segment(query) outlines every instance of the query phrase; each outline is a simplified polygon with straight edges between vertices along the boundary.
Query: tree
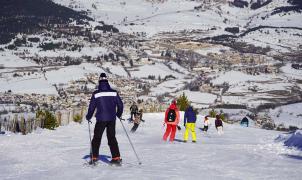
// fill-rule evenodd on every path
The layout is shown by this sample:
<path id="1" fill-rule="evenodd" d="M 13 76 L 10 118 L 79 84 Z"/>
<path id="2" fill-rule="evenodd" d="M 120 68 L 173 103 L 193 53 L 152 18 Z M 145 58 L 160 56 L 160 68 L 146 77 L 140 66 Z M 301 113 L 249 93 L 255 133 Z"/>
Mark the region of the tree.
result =
<path id="1" fill-rule="evenodd" d="M 177 102 L 177 106 L 178 106 L 180 111 L 185 111 L 190 104 L 186 95 L 185 94 L 184 92 L 182 95 L 178 97 Z"/>
<path id="2" fill-rule="evenodd" d="M 55 117 L 54 114 L 47 110 L 38 110 L 36 114 L 36 118 L 41 119 L 42 123 L 41 128 L 45 128 L 48 129 L 53 130 L 57 127 L 59 126 Z"/>
<path id="3" fill-rule="evenodd" d="M 220 116 L 221 120 L 225 122 L 227 121 L 226 116 L 225 114 L 221 113 Z"/>
<path id="4" fill-rule="evenodd" d="M 73 121 L 79 123 L 83 122 L 82 121 L 82 116 L 80 114 L 76 114 L 73 118 Z"/>
<path id="5" fill-rule="evenodd" d="M 209 110 L 209 116 L 213 118 L 215 118 L 217 113 L 213 108 L 210 112 Z"/>

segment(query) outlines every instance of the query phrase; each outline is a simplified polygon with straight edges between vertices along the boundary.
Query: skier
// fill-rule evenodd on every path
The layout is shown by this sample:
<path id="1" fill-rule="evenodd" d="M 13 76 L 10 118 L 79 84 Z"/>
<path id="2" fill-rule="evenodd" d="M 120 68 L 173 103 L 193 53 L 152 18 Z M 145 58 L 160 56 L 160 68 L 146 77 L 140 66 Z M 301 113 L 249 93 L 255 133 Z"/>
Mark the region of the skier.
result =
<path id="1" fill-rule="evenodd" d="M 97 109 L 96 116 L 96 121 L 92 143 L 92 156 L 91 163 L 97 162 L 99 155 L 99 150 L 102 137 L 104 130 L 106 129 L 107 138 L 111 153 L 112 157 L 110 163 L 120 165 L 122 160 L 120 157 L 119 147 L 115 135 L 116 117 L 121 118 L 123 111 L 123 103 L 118 93 L 110 87 L 107 77 L 105 73 L 101 73 L 99 80 L 98 90 L 94 91 L 90 100 L 89 108 L 86 117 L 89 123 L 91 123 L 91 119 L 94 113 L 95 109 Z"/>
<path id="2" fill-rule="evenodd" d="M 130 108 L 131 114 L 130 121 L 133 121 L 133 119 L 135 115 L 138 111 L 138 108 L 135 102 L 134 101 Z"/>
<path id="3" fill-rule="evenodd" d="M 195 143 L 196 143 L 196 136 L 195 129 L 196 117 L 196 113 L 194 112 L 192 107 L 190 105 L 186 110 L 184 116 L 184 125 L 186 129 L 185 128 L 184 138 L 184 142 L 187 142 L 189 137 L 189 131 L 191 132 L 192 136 L 192 142 Z"/>
<path id="4" fill-rule="evenodd" d="M 132 127 L 131 132 L 134 133 L 137 129 L 141 121 L 144 121 L 142 119 L 143 111 L 141 108 L 134 116 L 134 120 L 133 123 L 134 121 L 134 126 Z"/>
<path id="5" fill-rule="evenodd" d="M 215 126 L 217 131 L 219 135 L 223 134 L 223 123 L 220 117 L 220 115 L 216 115 Z"/>
<path id="6" fill-rule="evenodd" d="M 204 126 L 203 131 L 206 132 L 207 132 L 209 125 L 209 120 L 208 116 L 205 116 L 204 121 Z"/>
<path id="7" fill-rule="evenodd" d="M 170 137 L 169 141 L 172 142 L 174 141 L 176 130 L 176 128 L 179 122 L 179 117 L 180 117 L 178 108 L 175 101 L 172 101 L 172 102 L 169 108 L 166 110 L 165 115 L 164 124 L 167 124 L 166 130 L 163 136 L 163 140 L 166 141 L 167 141 L 168 136 L 170 135 Z"/>

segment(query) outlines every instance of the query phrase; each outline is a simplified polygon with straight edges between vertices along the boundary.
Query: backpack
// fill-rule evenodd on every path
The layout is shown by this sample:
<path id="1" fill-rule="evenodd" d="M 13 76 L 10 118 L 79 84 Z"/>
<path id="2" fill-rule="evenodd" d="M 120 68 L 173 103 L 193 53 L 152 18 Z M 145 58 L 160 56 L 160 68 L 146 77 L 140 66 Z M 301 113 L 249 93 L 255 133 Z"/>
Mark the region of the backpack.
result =
<path id="1" fill-rule="evenodd" d="M 176 118 L 176 113 L 174 109 L 169 109 L 167 116 L 167 122 L 175 122 Z"/>

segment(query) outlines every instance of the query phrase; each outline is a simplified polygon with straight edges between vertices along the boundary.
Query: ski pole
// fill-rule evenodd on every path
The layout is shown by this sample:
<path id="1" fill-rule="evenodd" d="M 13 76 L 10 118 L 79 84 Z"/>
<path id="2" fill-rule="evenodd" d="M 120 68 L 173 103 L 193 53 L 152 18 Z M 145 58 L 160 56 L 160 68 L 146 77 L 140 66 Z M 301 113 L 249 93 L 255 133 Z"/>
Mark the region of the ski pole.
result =
<path id="1" fill-rule="evenodd" d="M 92 155 L 93 157 L 92 150 L 92 144 L 91 135 L 90 126 L 90 122 L 88 121 L 87 120 L 88 124 L 89 135 L 90 143 L 90 158 L 91 162 L 93 162 L 92 158 L 93 159 Z"/>
<path id="2" fill-rule="evenodd" d="M 132 143 L 130 138 L 126 130 L 122 121 L 123 120 L 125 119 L 119 118 L 123 128 L 126 134 L 130 144 L 133 150 L 133 152 L 134 152 L 140 166 L 142 163 L 139 158 Z"/>

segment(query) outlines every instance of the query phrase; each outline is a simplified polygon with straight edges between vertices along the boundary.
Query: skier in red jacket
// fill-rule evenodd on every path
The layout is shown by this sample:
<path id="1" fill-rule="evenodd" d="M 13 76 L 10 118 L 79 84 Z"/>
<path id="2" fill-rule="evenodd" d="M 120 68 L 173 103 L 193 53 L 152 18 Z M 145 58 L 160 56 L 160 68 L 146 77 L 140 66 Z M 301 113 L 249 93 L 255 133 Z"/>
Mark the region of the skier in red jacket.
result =
<path id="1" fill-rule="evenodd" d="M 172 142 L 174 141 L 176 130 L 177 126 L 179 122 L 179 117 L 180 117 L 178 108 L 175 101 L 172 101 L 171 105 L 170 106 L 166 111 L 165 114 L 165 118 L 164 120 L 167 125 L 166 130 L 164 134 L 163 139 L 165 141 L 167 141 L 168 136 L 170 135 L 170 137 L 169 141 Z"/>

